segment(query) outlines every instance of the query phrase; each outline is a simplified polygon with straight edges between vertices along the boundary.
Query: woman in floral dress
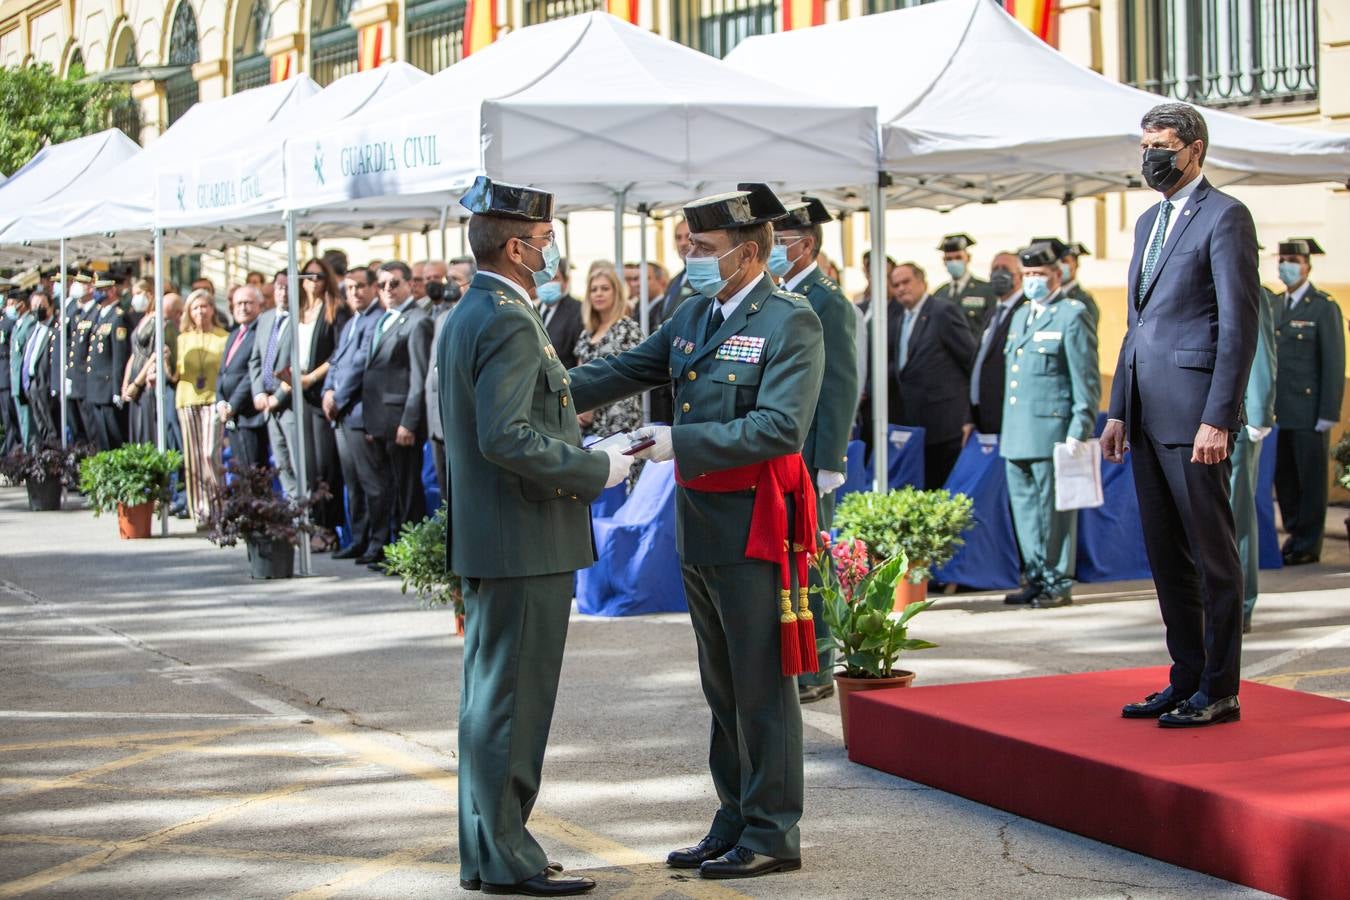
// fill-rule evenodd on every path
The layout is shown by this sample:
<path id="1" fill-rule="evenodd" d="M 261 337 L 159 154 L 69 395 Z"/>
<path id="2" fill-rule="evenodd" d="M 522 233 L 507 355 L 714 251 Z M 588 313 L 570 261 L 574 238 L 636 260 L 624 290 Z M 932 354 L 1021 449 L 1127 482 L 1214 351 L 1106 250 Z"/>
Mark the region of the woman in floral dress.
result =
<path id="1" fill-rule="evenodd" d="M 639 345 L 643 338 L 639 323 L 628 316 L 624 282 L 612 266 L 594 266 L 589 274 L 582 312 L 584 330 L 574 348 L 579 365 L 598 358 L 616 355 Z M 577 416 L 584 442 L 592 436 L 603 438 L 619 432 L 634 430 L 642 425 L 641 396 L 634 396 Z M 630 492 L 643 466 L 640 460 L 630 473 L 628 484 Z"/>

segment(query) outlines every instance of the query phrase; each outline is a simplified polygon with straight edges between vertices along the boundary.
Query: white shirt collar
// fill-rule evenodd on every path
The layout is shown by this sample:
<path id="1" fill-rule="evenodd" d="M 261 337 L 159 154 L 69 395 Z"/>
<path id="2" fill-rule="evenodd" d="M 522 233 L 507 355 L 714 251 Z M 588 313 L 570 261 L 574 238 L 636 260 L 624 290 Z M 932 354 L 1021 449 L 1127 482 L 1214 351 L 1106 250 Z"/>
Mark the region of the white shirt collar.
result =
<path id="1" fill-rule="evenodd" d="M 509 288 L 522 299 L 533 304 L 524 288 L 515 282 L 497 273 L 481 269 L 477 273 L 499 281 Z"/>
<path id="2" fill-rule="evenodd" d="M 743 300 L 759 285 L 763 278 L 768 277 L 767 272 L 759 278 L 750 280 L 745 286 L 725 301 L 720 301 L 720 308 L 725 320 L 730 319 Z"/>
<path id="3" fill-rule="evenodd" d="M 1295 304 L 1302 302 L 1311 286 L 1310 279 L 1305 279 L 1302 285 L 1292 292 L 1285 291 L 1289 299 Z"/>
<path id="4" fill-rule="evenodd" d="M 999 301 L 998 304 L 1001 310 L 1006 310 L 1022 298 L 1023 294 L 1021 289 L 1017 289 L 1005 299 Z"/>
<path id="5" fill-rule="evenodd" d="M 1175 192 L 1171 198 L 1165 198 L 1172 204 L 1174 211 L 1182 208 L 1198 187 L 1202 176 L 1198 173 L 1192 180 Z"/>
<path id="6" fill-rule="evenodd" d="M 796 275 L 784 282 L 784 289 L 795 292 L 797 287 L 813 272 L 818 268 L 817 262 L 813 262 Z"/>
<path id="7" fill-rule="evenodd" d="M 906 310 L 906 314 L 911 316 L 913 318 L 917 318 L 921 312 L 930 295 L 926 294 L 925 293 L 912 309 Z"/>

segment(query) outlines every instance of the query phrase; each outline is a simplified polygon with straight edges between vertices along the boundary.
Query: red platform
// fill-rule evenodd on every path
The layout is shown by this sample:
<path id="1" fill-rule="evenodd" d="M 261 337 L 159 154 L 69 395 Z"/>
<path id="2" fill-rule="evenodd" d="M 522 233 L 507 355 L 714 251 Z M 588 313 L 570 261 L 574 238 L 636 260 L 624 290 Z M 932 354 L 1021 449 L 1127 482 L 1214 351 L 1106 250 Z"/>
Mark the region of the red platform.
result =
<path id="1" fill-rule="evenodd" d="M 1247 682 L 1241 687 L 1242 722 L 1191 730 L 1160 729 L 1153 721 L 1120 719 L 1119 707 L 1167 684 L 1167 669 L 1139 669 L 858 693 L 851 696 L 849 756 L 853 761 L 1020 815 L 1178 865 L 1291 898 L 1350 898 L 1350 703 Z"/>

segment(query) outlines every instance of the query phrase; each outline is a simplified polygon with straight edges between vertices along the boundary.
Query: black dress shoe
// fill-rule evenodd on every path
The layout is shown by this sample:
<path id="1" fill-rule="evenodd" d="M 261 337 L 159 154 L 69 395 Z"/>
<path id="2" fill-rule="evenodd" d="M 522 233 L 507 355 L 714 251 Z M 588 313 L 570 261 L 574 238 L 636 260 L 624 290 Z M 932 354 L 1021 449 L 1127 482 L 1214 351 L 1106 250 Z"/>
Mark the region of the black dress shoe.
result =
<path id="1" fill-rule="evenodd" d="M 804 704 L 815 702 L 830 697 L 836 692 L 832 682 L 828 682 L 823 684 L 807 686 L 799 686 L 799 703 Z"/>
<path id="2" fill-rule="evenodd" d="M 1177 728 L 1198 727 L 1229 722 L 1240 721 L 1240 706 L 1236 695 L 1215 701 L 1206 705 L 1192 704 L 1191 700 L 1184 701 L 1174 710 L 1159 717 L 1158 725 L 1165 728 Z"/>
<path id="3" fill-rule="evenodd" d="M 1143 701 L 1125 705 L 1122 709 L 1122 717 L 1140 719 L 1144 718 L 1155 719 L 1161 715 L 1176 708 L 1181 702 L 1180 695 L 1170 685 L 1161 691 L 1147 695 Z"/>
<path id="4" fill-rule="evenodd" d="M 1060 594 L 1055 594 L 1044 592 L 1037 595 L 1030 603 L 1031 608 L 1036 609 L 1048 609 L 1071 605 L 1073 602 L 1071 597 L 1068 593 Z"/>
<path id="5" fill-rule="evenodd" d="M 355 564 L 360 565 L 368 565 L 382 560 L 384 555 L 382 547 L 377 551 L 364 553 L 359 556 L 354 557 Z"/>
<path id="6" fill-rule="evenodd" d="M 697 868 L 704 862 L 720 857 L 735 846 L 733 842 L 724 840 L 710 835 L 700 841 L 697 845 L 676 850 L 669 853 L 666 861 L 667 865 L 674 868 L 689 869 Z"/>
<path id="7" fill-rule="evenodd" d="M 1041 592 L 1039 586 L 1033 583 L 1029 583 L 1019 590 L 1005 595 L 1003 602 L 1009 605 L 1023 605 L 1030 604 Z"/>
<path id="8" fill-rule="evenodd" d="M 1283 554 L 1283 564 L 1286 566 L 1296 566 L 1317 563 L 1320 557 L 1301 551 L 1290 551 Z"/>
<path id="9" fill-rule="evenodd" d="M 344 560 L 347 559 L 355 559 L 364 554 L 365 550 L 353 543 L 344 549 L 333 552 L 331 558 Z"/>
<path id="10" fill-rule="evenodd" d="M 586 893 L 594 889 L 596 885 L 595 881 L 589 878 L 572 876 L 560 876 L 553 869 L 547 868 L 540 873 L 520 883 L 506 885 L 481 882 L 481 889 L 484 894 L 550 897 L 576 895 Z"/>
<path id="11" fill-rule="evenodd" d="M 782 859 L 760 854 L 741 846 L 737 846 L 721 857 L 704 862 L 700 867 L 700 876 L 707 879 L 732 879 L 754 877 L 779 872 L 800 870 L 801 864 L 800 858 Z"/>
<path id="12" fill-rule="evenodd" d="M 461 878 L 459 882 L 461 889 L 471 891 L 479 891 L 482 887 L 481 879 L 476 878 L 468 879 Z M 565 869 L 560 863 L 550 861 L 545 872 L 550 871 L 560 873 Z"/>
<path id="13" fill-rule="evenodd" d="M 1249 634 L 1252 630 L 1252 617 L 1250 613 L 1246 613 L 1243 618 L 1242 629 L 1242 634 Z"/>

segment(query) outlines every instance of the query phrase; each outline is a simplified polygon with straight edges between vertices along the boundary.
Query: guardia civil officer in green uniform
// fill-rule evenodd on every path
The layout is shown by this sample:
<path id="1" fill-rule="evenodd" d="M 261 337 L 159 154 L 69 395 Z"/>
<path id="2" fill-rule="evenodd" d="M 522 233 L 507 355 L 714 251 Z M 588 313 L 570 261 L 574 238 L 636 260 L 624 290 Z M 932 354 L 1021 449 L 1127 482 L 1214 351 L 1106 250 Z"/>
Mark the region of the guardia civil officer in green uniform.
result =
<path id="1" fill-rule="evenodd" d="M 1055 510 L 1054 445 L 1065 442 L 1074 455 L 1087 452 L 1086 442 L 1093 436 L 1101 391 L 1096 334 L 1083 303 L 1063 296 L 1058 256 L 1048 242 L 1030 246 L 1019 254 L 1023 270 L 1023 292 L 1028 301 L 1014 312 L 1005 350 L 1006 380 L 1000 451 L 1005 460 L 1013 522 L 1022 557 L 1027 589 L 1019 595 L 1009 595 L 1008 602 L 1024 602 L 1037 609 L 1070 604 L 1075 560 L 1077 512 Z"/>
<path id="2" fill-rule="evenodd" d="M 982 335 L 989 312 L 997 305 L 998 300 L 990 284 L 972 274 L 969 248 L 976 243 L 968 234 L 958 233 L 944 236 L 937 248 L 942 254 L 945 268 L 952 280 L 938 288 L 931 296 L 952 302 L 959 307 L 968 326 L 977 339 Z"/>
<path id="3" fill-rule="evenodd" d="M 1082 287 L 1078 279 L 1079 263 L 1080 256 L 1092 255 L 1082 242 L 1065 242 L 1055 237 L 1034 237 L 1029 244 L 1049 243 L 1058 255 L 1061 281 L 1061 291 L 1067 298 L 1081 302 L 1088 310 L 1093 327 L 1096 328 L 1099 321 L 1099 309 L 1093 295 Z"/>
<path id="4" fill-rule="evenodd" d="M 539 285 L 553 278 L 559 257 L 552 225 L 553 195 L 540 191 L 480 179 L 460 202 L 471 214 L 468 237 L 479 270 L 444 328 L 437 352 L 441 410 L 446 442 L 448 498 L 447 563 L 463 579 L 465 608 L 464 678 L 459 717 L 459 830 L 461 886 L 490 893 L 552 896 L 582 893 L 595 887 L 590 879 L 561 877 L 525 827 L 538 793 L 568 624 L 575 570 L 594 563 L 588 504 L 627 475 L 632 460 L 616 451 L 592 453 L 579 449 L 580 435 L 567 375 L 531 302 Z"/>
<path id="5" fill-rule="evenodd" d="M 1279 244 L 1279 275 L 1287 290 L 1279 296 L 1275 319 L 1276 352 L 1278 368 L 1276 383 L 1276 422 L 1278 426 L 1275 489 L 1283 523 L 1288 536 L 1282 548 L 1284 565 L 1315 563 L 1320 557 L 1328 498 L 1329 431 L 1339 422 L 1344 385 L 1345 343 L 1342 315 L 1336 301 L 1310 283 L 1311 256 L 1324 252 L 1313 238 L 1289 239 Z"/>
<path id="6" fill-rule="evenodd" d="M 1275 422 L 1275 391 L 1277 367 L 1274 330 L 1274 309 L 1279 302 L 1263 285 L 1260 298 L 1256 349 L 1244 397 L 1246 424 L 1238 431 L 1231 455 L 1230 500 L 1234 515 L 1239 555 L 1243 570 L 1244 610 L 1243 632 L 1249 632 L 1259 589 L 1259 534 L 1256 507 L 1256 492 L 1263 441 L 1270 433 Z"/>
<path id="7" fill-rule="evenodd" d="M 805 296 L 821 322 L 824 342 L 824 374 L 815 413 L 801 455 L 812 472 L 817 491 L 817 520 L 820 530 L 831 529 L 836 491 L 844 483 L 847 464 L 847 449 L 857 408 L 858 383 L 856 335 L 858 318 L 850 301 L 835 282 L 821 272 L 816 262 L 823 241 L 822 224 L 832 219 L 820 199 L 804 196 L 801 202 L 787 204 L 788 216 L 774 223 L 775 242 L 767 265 L 772 275 L 782 279 L 782 289 Z M 799 699 L 806 704 L 833 695 L 833 650 L 820 651 L 817 672 L 798 675 Z M 811 595 L 811 609 L 817 640 L 828 635 L 828 627 L 824 622 L 819 594 Z M 814 568 L 811 575 L 813 585 L 819 582 Z"/>
<path id="8" fill-rule="evenodd" d="M 766 185 L 701 199 L 683 209 L 692 233 L 685 273 L 695 291 L 655 333 L 633 350 L 572 369 L 574 397 L 582 411 L 673 381 L 675 388 L 674 426 L 648 426 L 635 433 L 655 440 L 644 458 L 675 461 L 681 487 L 677 494 L 677 541 L 686 596 L 696 637 L 703 690 L 713 716 L 709 766 L 720 804 L 705 838 L 695 846 L 672 852 L 666 860 L 671 867 L 695 869 L 705 878 L 747 877 L 800 868 L 799 824 L 803 800 L 802 733 L 795 675 L 785 675 L 779 621 L 780 564 L 747 557 L 748 542 L 762 523 L 756 519 L 757 499 L 783 500 L 756 489 L 716 492 L 683 486 L 793 460 L 801 472 L 800 452 L 816 413 L 824 360 L 820 321 L 805 299 L 777 288 L 765 270 L 772 246 L 772 223 L 786 212 Z"/>

